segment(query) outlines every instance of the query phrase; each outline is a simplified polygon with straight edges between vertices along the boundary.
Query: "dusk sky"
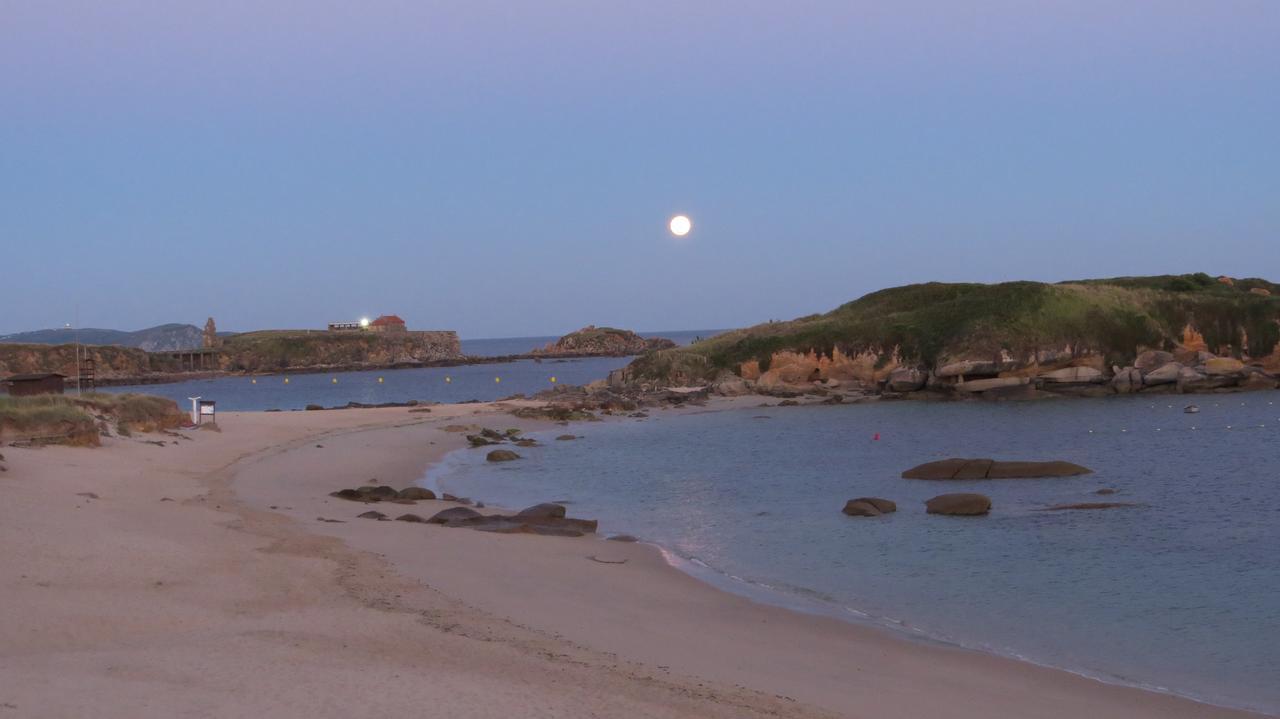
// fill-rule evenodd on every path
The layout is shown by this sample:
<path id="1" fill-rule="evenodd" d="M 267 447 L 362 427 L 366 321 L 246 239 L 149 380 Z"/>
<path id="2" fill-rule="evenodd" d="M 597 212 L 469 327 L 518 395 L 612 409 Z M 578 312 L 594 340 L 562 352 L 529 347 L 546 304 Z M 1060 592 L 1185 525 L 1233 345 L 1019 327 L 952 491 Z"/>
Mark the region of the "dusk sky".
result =
<path id="1" fill-rule="evenodd" d="M 393 312 L 417 329 L 454 328 L 465 338 L 562 333 L 592 322 L 643 330 L 732 327 L 822 311 L 882 287 L 932 280 L 1045 280 L 1200 271 L 1280 280 L 1280 1 L 1185 2 L 597 2 L 184 2 L 0 0 L 0 334 L 66 324 L 127 329 L 216 317 L 220 329 L 299 328 Z M 666 230 L 676 212 L 691 216 L 694 231 L 678 240 Z"/>

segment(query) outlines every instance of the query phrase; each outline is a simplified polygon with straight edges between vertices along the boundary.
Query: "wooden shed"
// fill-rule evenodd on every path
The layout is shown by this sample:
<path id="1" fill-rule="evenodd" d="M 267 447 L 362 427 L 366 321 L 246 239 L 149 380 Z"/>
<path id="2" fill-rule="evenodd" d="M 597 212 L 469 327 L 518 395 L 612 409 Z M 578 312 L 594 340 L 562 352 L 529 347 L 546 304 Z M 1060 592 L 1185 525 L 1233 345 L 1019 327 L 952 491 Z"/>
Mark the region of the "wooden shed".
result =
<path id="1" fill-rule="evenodd" d="M 63 394 L 65 376 L 58 373 L 30 373 L 13 375 L 1 380 L 0 383 L 10 396 L 28 396 L 46 394 Z"/>

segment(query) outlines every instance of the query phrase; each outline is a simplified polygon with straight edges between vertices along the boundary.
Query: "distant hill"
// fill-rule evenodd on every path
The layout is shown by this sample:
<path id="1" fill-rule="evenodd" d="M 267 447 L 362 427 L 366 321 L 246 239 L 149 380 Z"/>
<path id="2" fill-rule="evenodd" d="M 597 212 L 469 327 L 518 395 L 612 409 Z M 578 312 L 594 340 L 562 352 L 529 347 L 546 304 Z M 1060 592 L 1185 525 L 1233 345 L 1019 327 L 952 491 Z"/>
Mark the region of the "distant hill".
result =
<path id="1" fill-rule="evenodd" d="M 201 348 L 203 340 L 201 328 L 188 324 L 172 323 L 130 332 L 116 330 L 91 328 L 71 329 L 62 328 L 32 331 L 0 336 L 0 343 L 48 344 L 55 345 L 79 342 L 88 345 L 114 345 L 137 348 L 149 351 L 169 351 Z"/>

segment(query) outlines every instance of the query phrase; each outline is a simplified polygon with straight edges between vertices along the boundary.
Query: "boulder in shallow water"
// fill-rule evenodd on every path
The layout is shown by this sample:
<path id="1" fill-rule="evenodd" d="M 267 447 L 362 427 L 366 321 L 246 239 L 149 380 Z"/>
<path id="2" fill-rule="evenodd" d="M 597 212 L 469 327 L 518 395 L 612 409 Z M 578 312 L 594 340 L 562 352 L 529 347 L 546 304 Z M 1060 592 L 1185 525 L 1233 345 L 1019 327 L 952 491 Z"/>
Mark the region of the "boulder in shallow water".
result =
<path id="1" fill-rule="evenodd" d="M 607 538 L 610 541 L 629 543 L 639 542 L 638 538 L 627 534 L 620 534 L 616 535 L 613 535 Z"/>
<path id="2" fill-rule="evenodd" d="M 424 523 L 428 520 L 420 516 L 412 513 L 406 513 L 395 518 L 396 521 L 401 521 L 415 523 Z"/>
<path id="3" fill-rule="evenodd" d="M 1077 476 L 1092 473 L 1089 468 L 1066 461 L 997 461 L 992 463 L 987 475 L 987 479 L 1038 478 L 1044 478 Z"/>
<path id="4" fill-rule="evenodd" d="M 945 480 L 960 480 L 1065 477 L 1092 473 L 1090 469 L 1073 463 L 1062 461 L 996 461 L 988 459 L 974 459 L 950 458 L 920 465 L 904 471 L 901 476 L 908 479 Z"/>
<path id="5" fill-rule="evenodd" d="M 490 462 L 501 462 L 512 461 L 522 458 L 518 454 L 510 450 L 492 450 L 486 456 L 486 460 Z"/>
<path id="6" fill-rule="evenodd" d="M 863 501 L 848 500 L 842 511 L 843 513 L 850 516 L 865 517 L 875 517 L 883 515 L 875 506 Z"/>
<path id="7" fill-rule="evenodd" d="M 879 516 L 883 514 L 895 512 L 897 508 L 893 501 L 881 498 L 871 497 L 862 497 L 848 501 L 842 511 L 846 514 L 852 516 Z"/>
<path id="8" fill-rule="evenodd" d="M 360 514 L 359 513 L 358 518 L 362 518 L 379 520 L 383 520 L 387 518 L 386 515 L 381 512 L 371 510 Z"/>
<path id="9" fill-rule="evenodd" d="M 560 435 L 556 437 L 556 441 L 572 441 L 577 439 L 577 435 L 567 434 L 563 434 L 565 435 Z"/>
<path id="10" fill-rule="evenodd" d="M 989 514 L 992 504 L 990 498 L 984 495 L 973 493 L 955 493 L 936 496 L 926 501 L 927 513 L 956 516 L 977 516 Z"/>

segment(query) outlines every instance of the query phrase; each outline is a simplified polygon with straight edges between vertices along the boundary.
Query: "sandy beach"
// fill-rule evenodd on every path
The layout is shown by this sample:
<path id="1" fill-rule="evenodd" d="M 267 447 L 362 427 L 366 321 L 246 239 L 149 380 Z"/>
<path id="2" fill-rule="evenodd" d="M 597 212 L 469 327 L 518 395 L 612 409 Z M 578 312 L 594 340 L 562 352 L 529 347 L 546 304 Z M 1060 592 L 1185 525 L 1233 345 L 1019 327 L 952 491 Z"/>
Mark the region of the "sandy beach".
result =
<path id="1" fill-rule="evenodd" d="M 437 405 L 428 413 L 399 408 L 314 412 L 224 413 L 220 430 L 106 439 L 102 448 L 2 448 L 8 471 L 0 475 L 0 538 L 7 550 L 0 559 L 0 717 L 235 717 L 459 716 L 464 717 L 1082 717 L 1258 717 L 975 652 L 909 641 L 884 631 L 767 606 L 719 590 L 668 566 L 656 547 L 583 538 L 503 535 L 401 522 L 357 519 L 367 506 L 330 497 L 328 492 L 373 482 L 408 487 L 447 452 L 465 445 L 462 434 L 442 429 L 458 422 L 537 430 L 551 425 L 510 417 L 502 404 Z M 427 516 L 452 504 L 430 500 L 406 509 Z"/>

